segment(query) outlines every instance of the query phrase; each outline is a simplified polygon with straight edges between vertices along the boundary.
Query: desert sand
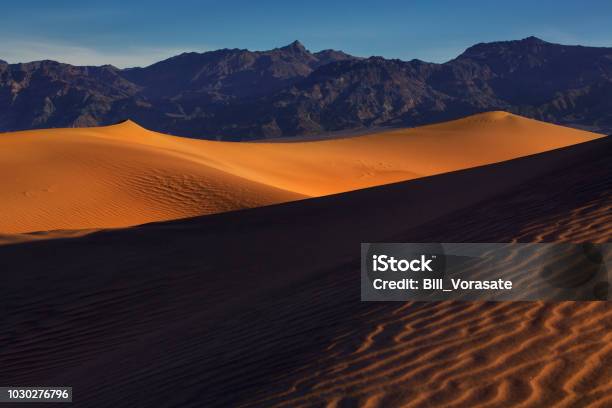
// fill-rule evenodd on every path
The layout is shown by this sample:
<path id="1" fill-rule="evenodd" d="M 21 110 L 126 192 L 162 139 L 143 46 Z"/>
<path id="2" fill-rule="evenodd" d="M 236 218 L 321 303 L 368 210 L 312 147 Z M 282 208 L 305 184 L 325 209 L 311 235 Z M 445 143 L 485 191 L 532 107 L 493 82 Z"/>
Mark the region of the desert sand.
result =
<path id="1" fill-rule="evenodd" d="M 351 192 L 245 210 L 94 233 L 80 237 L 0 246 L 0 294 L 5 315 L 0 331 L 0 384 L 71 384 L 78 404 L 89 407 L 168 406 L 194 407 L 409 406 L 498 407 L 584 406 L 605 407 L 612 405 L 612 307 L 609 302 L 440 302 L 436 303 L 360 302 L 359 242 L 483 242 L 540 241 L 609 242 L 612 238 L 612 140 L 605 138 L 510 161 Z"/>
<path id="2" fill-rule="evenodd" d="M 57 232 L 45 235 L 43 231 L 66 230 L 64 236 L 80 235 L 78 231 L 131 226 L 151 222 L 191 217 L 333 194 L 498 162 L 592 140 L 601 135 L 540 122 L 503 112 L 489 112 L 446 123 L 409 129 L 401 129 L 341 139 L 291 143 L 236 143 L 195 140 L 170 136 L 149 131 L 132 122 L 96 128 L 38 130 L 0 134 L 0 244 L 48 237 L 63 236 Z"/>

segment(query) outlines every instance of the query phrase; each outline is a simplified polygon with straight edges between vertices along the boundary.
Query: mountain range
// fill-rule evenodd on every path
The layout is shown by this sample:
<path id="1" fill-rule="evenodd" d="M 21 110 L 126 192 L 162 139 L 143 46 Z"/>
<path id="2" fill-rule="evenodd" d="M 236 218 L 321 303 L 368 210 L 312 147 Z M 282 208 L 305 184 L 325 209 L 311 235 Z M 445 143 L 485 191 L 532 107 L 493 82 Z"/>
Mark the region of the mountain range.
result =
<path id="1" fill-rule="evenodd" d="M 442 64 L 414 60 L 408 61 L 378 57 L 360 58 L 333 49 L 312 53 L 297 41 L 286 46 L 267 51 L 251 51 L 243 49 L 225 49 L 201 53 L 184 53 L 143 68 L 120 69 L 113 66 L 75 66 L 48 60 L 14 64 L 0 60 L 0 131 L 58 127 L 83 127 L 110 124 L 131 119 L 152 130 L 190 137 L 230 140 L 242 140 L 317 134 L 326 132 L 374 127 L 416 126 L 492 110 L 503 110 L 554 123 L 606 133 L 612 132 L 612 48 L 553 44 L 534 37 L 519 40 L 476 44 L 454 59 Z"/>

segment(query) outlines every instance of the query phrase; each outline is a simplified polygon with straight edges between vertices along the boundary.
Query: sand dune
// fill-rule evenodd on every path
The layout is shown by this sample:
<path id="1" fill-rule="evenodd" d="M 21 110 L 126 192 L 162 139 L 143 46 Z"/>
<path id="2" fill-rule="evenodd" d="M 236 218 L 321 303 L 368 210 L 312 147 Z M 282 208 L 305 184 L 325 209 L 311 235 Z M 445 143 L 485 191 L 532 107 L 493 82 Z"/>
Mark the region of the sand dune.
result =
<path id="1" fill-rule="evenodd" d="M 495 407 L 500 406 L 609 406 L 612 402 L 612 307 L 609 302 L 510 302 L 368 303 L 359 301 L 359 243 L 383 241 L 428 242 L 588 241 L 609 242 L 612 238 L 612 139 L 606 138 L 545 153 L 476 168 L 325 197 L 196 218 L 94 233 L 84 237 L 0 246 L 1 296 L 5 319 L 0 327 L 0 384 L 72 384 L 78 404 L 90 407 L 125 406 L 238 407 L 361 406 L 368 407 L 413 406 Z"/>
<path id="2" fill-rule="evenodd" d="M 0 136 L 0 232 L 15 233 L 59 229 L 109 228 L 230 210 L 298 199 L 304 196 L 238 177 L 202 164 L 199 157 L 189 157 L 189 149 L 173 150 L 172 143 L 176 140 L 179 145 L 181 140 L 149 132 L 132 123 L 94 129 L 69 129 L 21 132 Z"/>
<path id="3" fill-rule="evenodd" d="M 33 239 L 33 236 L 14 235 L 39 231 L 114 228 L 253 207 L 342 192 L 497 162 L 591 140 L 600 135 L 536 121 L 503 112 L 490 112 L 455 121 L 420 128 L 396 130 L 344 139 L 291 143 L 237 143 L 202 141 L 169 136 L 145 130 L 132 122 L 101 128 L 37 130 L 0 135 L 0 241 L 5 242 Z"/>

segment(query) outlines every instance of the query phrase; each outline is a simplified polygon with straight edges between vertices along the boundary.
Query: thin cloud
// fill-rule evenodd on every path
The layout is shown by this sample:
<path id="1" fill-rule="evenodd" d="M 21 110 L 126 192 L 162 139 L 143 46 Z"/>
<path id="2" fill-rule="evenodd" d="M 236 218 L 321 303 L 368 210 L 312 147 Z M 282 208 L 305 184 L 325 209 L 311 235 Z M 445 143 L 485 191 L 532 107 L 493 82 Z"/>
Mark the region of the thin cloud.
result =
<path id="1" fill-rule="evenodd" d="M 152 47 L 148 46 L 138 47 L 129 46 L 118 51 L 109 51 L 78 45 L 31 40 L 18 40 L 16 41 L 3 41 L 0 45 L 0 58 L 11 63 L 28 62 L 48 59 L 75 65 L 101 65 L 110 64 L 122 68 L 141 66 L 147 66 L 156 62 L 187 51 L 207 51 L 201 49 L 197 50 L 174 47 Z"/>

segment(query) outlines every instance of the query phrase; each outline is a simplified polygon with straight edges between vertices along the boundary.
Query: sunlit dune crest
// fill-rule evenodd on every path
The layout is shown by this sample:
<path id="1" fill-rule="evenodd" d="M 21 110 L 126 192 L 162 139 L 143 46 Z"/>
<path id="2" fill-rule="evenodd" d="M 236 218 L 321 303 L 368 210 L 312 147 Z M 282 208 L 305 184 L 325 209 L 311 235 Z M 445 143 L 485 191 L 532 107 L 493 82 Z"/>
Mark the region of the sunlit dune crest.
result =
<path id="1" fill-rule="evenodd" d="M 447 172 L 511 159 L 587 141 L 601 136 L 597 134 L 536 121 L 504 112 L 488 112 L 453 121 L 416 128 L 393 130 L 349 138 L 293 143 L 238 143 L 197 140 L 165 135 L 147 130 L 130 121 L 108 127 L 38 130 L 0 134 L 0 234 L 14 234 L 53 230 L 73 230 L 122 227 L 146 223 L 235 210 L 342 192 Z"/>

